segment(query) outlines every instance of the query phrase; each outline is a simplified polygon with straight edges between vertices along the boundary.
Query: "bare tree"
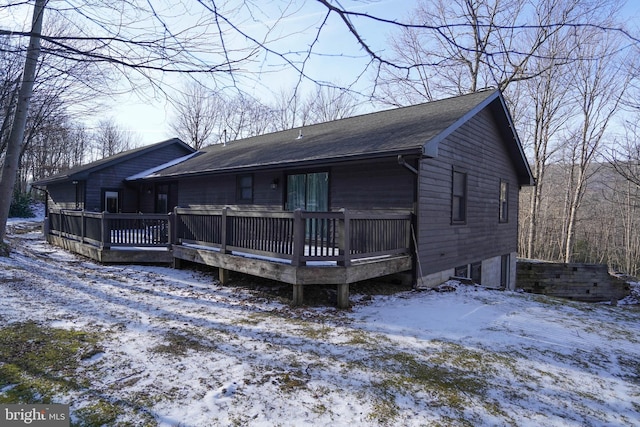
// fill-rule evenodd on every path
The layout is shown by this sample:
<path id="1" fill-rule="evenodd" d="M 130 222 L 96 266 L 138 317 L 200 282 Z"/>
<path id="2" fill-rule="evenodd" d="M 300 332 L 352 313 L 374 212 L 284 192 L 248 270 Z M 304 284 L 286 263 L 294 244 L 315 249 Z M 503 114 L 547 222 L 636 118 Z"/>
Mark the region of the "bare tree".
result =
<path id="1" fill-rule="evenodd" d="M 274 111 L 274 122 L 276 130 L 285 130 L 300 126 L 310 121 L 311 110 L 311 103 L 307 102 L 296 86 L 288 90 L 282 89 L 275 95 L 274 102 L 272 107 Z"/>
<path id="2" fill-rule="evenodd" d="M 369 69 L 379 70 L 388 66 L 408 73 L 429 61 L 398 63 L 381 48 L 370 46 L 360 32 L 360 24 L 366 22 L 392 28 L 424 30 L 444 39 L 454 48 L 445 56 L 471 62 L 472 76 L 478 76 L 469 85 L 461 80 L 460 71 L 453 71 L 442 76 L 452 82 L 461 82 L 469 91 L 491 82 L 508 82 L 518 78 L 529 77 L 526 67 L 533 50 L 522 50 L 520 29 L 540 37 L 531 37 L 529 45 L 534 47 L 544 42 L 548 35 L 566 26 L 593 28 L 603 32 L 622 31 L 618 28 L 607 28 L 585 21 L 544 23 L 536 18 L 533 25 L 512 19 L 506 6 L 521 7 L 522 3 L 516 0 L 502 0 L 496 4 L 505 5 L 504 9 L 492 7 L 493 3 L 482 1 L 464 3 L 481 5 L 472 21 L 441 24 L 401 22 L 343 8 L 337 1 L 321 0 L 310 3 L 322 12 L 315 23 L 291 30 L 293 19 L 308 14 L 289 0 L 274 6 L 250 2 L 213 2 L 178 0 L 168 3 L 142 2 L 110 2 L 99 0 L 89 3 L 72 0 L 60 3 L 37 0 L 38 17 L 47 4 L 47 14 L 69 31 L 64 36 L 42 31 L 34 25 L 32 30 L 0 27 L 0 35 L 43 41 L 44 52 L 50 56 L 80 63 L 91 63 L 119 73 L 121 83 L 113 86 L 114 92 L 153 88 L 163 94 L 163 77 L 168 73 L 188 73 L 210 76 L 221 87 L 240 87 L 245 82 L 256 83 L 256 77 L 249 65 L 263 69 L 266 62 L 278 69 L 291 69 L 299 75 L 298 82 L 321 83 L 322 78 L 311 74 L 311 62 L 336 52 L 323 52 L 319 47 L 322 34 L 330 18 L 336 18 L 368 59 L 353 84 Z M 6 171 L 0 183 L 0 205 L 4 206 L 11 195 L 15 165 L 5 160 Z M 248 129 L 245 119 L 229 126 L 229 133 L 239 135 L 242 129 Z M 24 1 L 7 0 L 6 8 L 24 8 Z M 21 90 L 27 100 L 31 92 L 27 84 L 21 84 Z M 29 58 L 35 60 L 38 49 L 31 48 Z M 468 41 L 481 43 L 469 52 Z M 4 235 L 5 219 L 0 222 L 0 238 Z M 466 34 L 457 44 L 454 34 Z M 18 118 L 22 112 L 23 102 L 16 110 Z M 7 149 L 6 159 L 13 157 L 13 151 Z M 287 42 L 299 42 L 293 49 Z M 23 135 L 25 129 L 16 129 L 17 134 Z M 486 64 L 500 66 L 487 69 Z M 633 38 L 627 33 L 623 33 L 628 40 Z M 20 126 L 21 120 L 15 120 L 16 126 Z"/>
<path id="3" fill-rule="evenodd" d="M 4 153 L 7 145 L 18 93 L 22 63 L 16 60 L 15 55 L 9 53 L 14 49 L 9 38 L 3 35 L 0 39 L 0 116 L 2 119 L 0 126 L 0 159 Z"/>
<path id="4" fill-rule="evenodd" d="M 529 192 L 528 203 L 528 208 L 523 218 L 527 221 L 520 226 L 527 228 L 527 234 L 521 245 L 527 258 L 535 258 L 539 256 L 537 252 L 538 240 L 538 222 L 541 211 L 541 200 L 545 191 L 546 179 L 546 170 L 553 156 L 560 147 L 560 134 L 563 130 L 566 122 L 572 117 L 572 109 L 567 100 L 571 85 L 570 70 L 569 66 L 558 62 L 553 58 L 554 54 L 562 54 L 562 49 L 566 44 L 566 38 L 557 37 L 555 41 L 550 47 L 555 52 L 551 52 L 543 59 L 531 61 L 534 68 L 541 61 L 540 69 L 544 70 L 538 78 L 525 81 L 516 86 L 517 95 L 510 97 L 530 100 L 530 105 L 518 109 L 521 125 L 519 129 L 526 148 L 531 155 L 532 171 L 536 184 Z"/>
<path id="5" fill-rule="evenodd" d="M 93 140 L 95 151 L 100 159 L 106 157 L 134 148 L 134 140 L 131 134 L 119 127 L 113 118 L 100 120 L 99 120 Z"/>
<path id="6" fill-rule="evenodd" d="M 19 92 L 15 111 L 0 176 L 0 248 L 4 247 L 4 239 L 6 231 L 6 226 L 15 183 L 17 177 L 19 157 L 22 150 L 23 139 L 29 106 L 36 73 L 37 63 L 40 52 L 40 36 L 46 0 L 36 0 L 34 10 L 30 41 L 21 84 Z M 8 252 L 5 248 L 2 252 Z"/>
<path id="7" fill-rule="evenodd" d="M 178 98 L 174 103 L 175 109 L 174 118 L 170 125 L 172 131 L 195 149 L 198 150 L 217 141 L 220 136 L 218 130 L 220 121 L 224 114 L 225 103 L 219 94 L 212 92 L 198 82 L 191 82 L 181 93 Z"/>
<path id="8" fill-rule="evenodd" d="M 564 261 L 569 263 L 573 259 L 574 241 L 579 210 L 590 178 L 596 170 L 593 163 L 597 159 L 612 118 L 618 111 L 620 101 L 628 86 L 628 77 L 621 78 L 622 63 L 616 53 L 615 46 L 620 42 L 613 37 L 605 37 L 601 40 L 599 35 L 591 32 L 576 33 L 576 44 L 585 59 L 575 65 L 575 105 L 579 110 L 572 131 L 567 137 L 566 146 L 570 168 L 567 183 L 565 224 L 564 231 Z"/>
<path id="9" fill-rule="evenodd" d="M 232 141 L 243 138 L 260 135 L 275 130 L 274 121 L 274 113 L 271 108 L 263 104 L 257 99 L 245 94 L 240 93 L 236 96 L 227 98 L 224 118 L 222 127 L 224 134 L 222 135 L 226 141 Z"/>
<path id="10" fill-rule="evenodd" d="M 336 87 L 327 87 L 320 86 L 310 98 L 308 103 L 309 117 L 308 123 L 317 123 L 331 121 L 348 117 L 354 115 L 356 111 L 356 102 L 352 94 L 346 91 Z"/>
<path id="11" fill-rule="evenodd" d="M 378 83 L 382 96 L 389 99 L 390 103 L 399 105 L 418 100 L 431 100 L 435 97 L 473 92 L 488 87 L 497 87 L 503 90 L 511 83 L 536 78 L 547 70 L 541 66 L 551 67 L 577 59 L 570 50 L 564 49 L 561 56 L 548 46 L 557 42 L 559 38 L 593 10 L 592 2 L 581 2 L 558 0 L 546 0 L 536 3 L 535 10 L 524 0 L 438 0 L 434 2 L 421 1 L 412 13 L 411 26 L 404 27 L 391 41 L 394 57 L 390 64 L 384 64 Z M 597 6 L 602 7 L 611 1 L 601 0 Z"/>

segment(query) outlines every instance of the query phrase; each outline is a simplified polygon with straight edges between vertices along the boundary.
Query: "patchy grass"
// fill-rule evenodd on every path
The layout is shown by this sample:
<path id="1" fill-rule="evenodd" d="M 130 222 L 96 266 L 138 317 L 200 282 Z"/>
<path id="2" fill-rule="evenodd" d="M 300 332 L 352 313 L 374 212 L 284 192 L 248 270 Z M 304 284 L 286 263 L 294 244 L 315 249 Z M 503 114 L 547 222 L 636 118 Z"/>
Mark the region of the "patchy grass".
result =
<path id="1" fill-rule="evenodd" d="M 89 404 L 72 413 L 72 426 L 88 427 L 110 425 L 121 415 L 127 411 L 120 402 L 111 402 L 94 395 L 91 384 L 91 370 L 80 371 L 82 362 L 101 352 L 100 334 L 84 331 L 55 328 L 34 322 L 13 323 L 0 329 L 0 403 L 45 403 L 62 402 L 70 395 L 84 395 Z M 136 417 L 140 419 L 153 419 L 143 413 Z"/>
<path id="2" fill-rule="evenodd" d="M 640 371 L 637 329 L 638 313 L 624 306 L 588 305 L 545 297 L 452 286 L 453 295 L 413 291 L 401 283 L 362 282 L 351 286 L 352 309 L 344 312 L 331 307 L 336 286 L 305 287 L 306 307 L 289 307 L 291 286 L 234 275 L 235 286 L 221 286 L 208 274 L 151 267 L 95 266 L 82 262 L 68 264 L 68 256 L 30 239 L 24 257 L 0 261 L 0 276 L 5 297 L 0 302 L 0 399 L 28 402 L 70 402 L 73 426 L 238 425 L 327 425 L 377 426 L 414 425 L 444 426 L 505 425 L 633 425 L 640 411 Z M 66 319 L 90 332 L 65 331 L 43 326 L 53 318 Z M 1 325 L 26 318 L 40 321 L 35 323 Z M 57 269 L 69 273 L 56 279 Z"/>
<path id="3" fill-rule="evenodd" d="M 181 357 L 186 355 L 190 351 L 207 351 L 213 349 L 213 347 L 202 342 L 202 337 L 190 336 L 171 331 L 165 335 L 165 344 L 160 344 L 150 349 L 153 352 L 171 355 L 177 357 Z"/>
<path id="4" fill-rule="evenodd" d="M 461 369 L 457 366 L 470 366 L 456 361 L 455 366 L 448 366 L 426 360 L 419 360 L 415 354 L 401 352 L 388 355 L 396 374 L 383 382 L 387 388 L 395 389 L 396 392 L 400 392 L 408 386 L 412 389 L 416 389 L 430 393 L 435 399 L 433 403 L 438 406 L 444 406 L 461 411 L 465 408 L 471 398 L 483 396 L 487 386 L 483 376 L 474 375 L 468 370 Z M 463 357 L 459 354 L 452 353 L 455 358 Z"/>
<path id="5" fill-rule="evenodd" d="M 76 423 L 77 426 L 96 426 L 112 425 L 123 412 L 120 407 L 100 398 L 99 400 L 78 410 L 75 414 L 81 421 L 80 423 Z"/>
<path id="6" fill-rule="evenodd" d="M 298 371 L 294 372 L 286 372 L 275 379 L 275 382 L 278 384 L 281 391 L 287 393 L 295 393 L 299 389 L 307 387 L 307 383 L 308 381 L 305 377 L 304 373 Z"/>
<path id="7" fill-rule="evenodd" d="M 0 329 L 0 403 L 50 403 L 56 394 L 84 387 L 81 380 L 76 379 L 74 373 L 81 361 L 99 352 L 98 336 L 87 332 L 46 327 L 33 322 L 16 323 Z"/>

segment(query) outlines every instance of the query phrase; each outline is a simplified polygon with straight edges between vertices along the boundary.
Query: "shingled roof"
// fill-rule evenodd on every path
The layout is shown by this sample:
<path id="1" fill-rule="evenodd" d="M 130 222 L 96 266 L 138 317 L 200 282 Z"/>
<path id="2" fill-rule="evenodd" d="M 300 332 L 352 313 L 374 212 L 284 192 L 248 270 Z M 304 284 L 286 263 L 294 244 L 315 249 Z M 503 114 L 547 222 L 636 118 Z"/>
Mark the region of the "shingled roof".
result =
<path id="1" fill-rule="evenodd" d="M 412 155 L 436 157 L 438 143 L 483 109 L 489 107 L 493 113 L 517 168 L 522 186 L 532 183 L 531 173 L 501 94 L 495 89 L 422 104 L 377 112 L 329 122 L 311 125 L 211 146 L 204 149 L 203 153 L 186 161 L 149 175 L 143 179 L 169 178 L 183 176 L 193 176 L 274 168 L 306 166 L 401 155 Z"/>
<path id="2" fill-rule="evenodd" d="M 184 142 L 177 138 L 173 138 L 158 143 L 129 150 L 86 164 L 74 167 L 68 170 L 37 181 L 32 184 L 36 187 L 46 187 L 47 185 L 76 180 L 85 180 L 92 173 L 117 164 L 149 153 L 155 150 L 174 144 L 184 147 L 188 151 L 194 152 L 195 150 Z"/>

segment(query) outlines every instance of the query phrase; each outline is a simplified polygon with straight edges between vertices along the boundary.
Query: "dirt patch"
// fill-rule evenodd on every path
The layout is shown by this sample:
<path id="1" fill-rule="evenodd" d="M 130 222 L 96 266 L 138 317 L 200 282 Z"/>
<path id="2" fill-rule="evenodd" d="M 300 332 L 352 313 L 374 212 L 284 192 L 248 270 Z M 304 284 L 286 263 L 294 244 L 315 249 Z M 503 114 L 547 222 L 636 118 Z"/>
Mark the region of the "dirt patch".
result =
<path id="1" fill-rule="evenodd" d="M 285 283 L 235 272 L 231 272 L 229 281 L 224 286 L 232 288 L 239 288 L 251 290 L 256 296 L 281 302 L 286 304 L 291 303 L 293 296 L 293 286 Z M 402 277 L 390 276 L 350 284 L 350 295 L 366 299 L 376 295 L 391 295 L 396 293 L 409 291 L 413 289 L 412 285 L 407 283 Z M 335 306 L 337 302 L 337 292 L 336 285 L 305 285 L 304 290 L 304 305 L 314 307 Z M 214 273 L 216 278 L 218 273 Z"/>

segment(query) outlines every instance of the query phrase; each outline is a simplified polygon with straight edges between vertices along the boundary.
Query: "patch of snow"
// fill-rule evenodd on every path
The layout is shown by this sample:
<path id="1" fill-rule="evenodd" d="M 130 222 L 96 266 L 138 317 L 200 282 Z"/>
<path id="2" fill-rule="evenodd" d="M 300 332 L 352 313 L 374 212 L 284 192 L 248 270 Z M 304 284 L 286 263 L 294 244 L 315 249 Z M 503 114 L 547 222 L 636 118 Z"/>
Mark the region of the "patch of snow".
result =
<path id="1" fill-rule="evenodd" d="M 119 424 L 138 424 L 136 405 L 141 405 L 159 426 L 278 425 L 312 426 L 429 425 L 516 425 L 521 426 L 640 425 L 639 405 L 640 311 L 628 301 L 618 307 L 565 301 L 524 293 L 492 290 L 450 282 L 436 291 L 415 291 L 370 297 L 351 295 L 352 311 L 341 311 L 331 307 L 290 307 L 285 301 L 239 287 L 221 286 L 209 272 L 142 265 L 102 266 L 47 244 L 37 232 L 12 236 L 15 248 L 10 258 L 0 258 L 0 319 L 3 324 L 31 320 L 62 328 L 90 330 L 101 334 L 100 352 L 82 362 L 82 374 L 91 382 L 90 391 L 58 396 L 58 401 L 71 404 L 72 413 L 95 402 L 96 396 L 125 403 Z"/>

